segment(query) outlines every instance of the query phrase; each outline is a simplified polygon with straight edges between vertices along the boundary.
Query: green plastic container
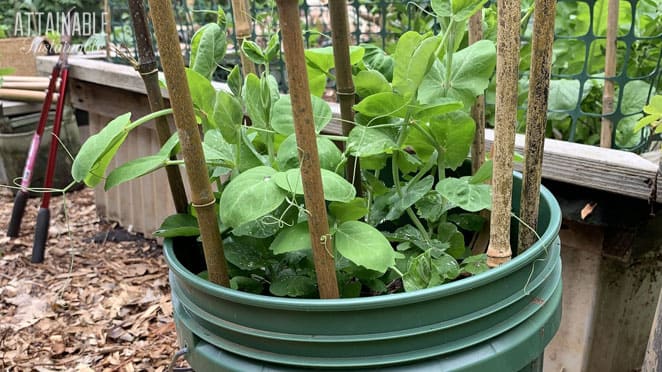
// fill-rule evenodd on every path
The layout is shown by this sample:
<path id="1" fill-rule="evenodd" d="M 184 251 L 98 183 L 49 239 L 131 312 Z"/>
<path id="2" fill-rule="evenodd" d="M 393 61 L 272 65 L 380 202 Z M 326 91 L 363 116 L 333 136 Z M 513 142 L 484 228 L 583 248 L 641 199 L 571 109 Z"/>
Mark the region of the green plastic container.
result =
<path id="1" fill-rule="evenodd" d="M 560 207 L 549 191 L 543 188 L 541 195 L 539 231 L 541 240 L 506 265 L 475 276 L 437 287 L 413 292 L 364 298 L 329 300 L 280 298 L 245 293 L 217 286 L 196 276 L 183 265 L 182 260 L 195 271 L 190 255 L 198 248 L 166 240 L 164 250 L 169 265 L 175 321 L 180 345 L 187 348 L 186 358 L 196 371 L 273 371 L 307 369 L 366 369 L 404 371 L 541 371 L 543 350 L 558 329 L 561 317 L 561 271 L 559 231 L 561 220 Z M 519 195 L 520 178 L 516 175 L 514 195 Z"/>

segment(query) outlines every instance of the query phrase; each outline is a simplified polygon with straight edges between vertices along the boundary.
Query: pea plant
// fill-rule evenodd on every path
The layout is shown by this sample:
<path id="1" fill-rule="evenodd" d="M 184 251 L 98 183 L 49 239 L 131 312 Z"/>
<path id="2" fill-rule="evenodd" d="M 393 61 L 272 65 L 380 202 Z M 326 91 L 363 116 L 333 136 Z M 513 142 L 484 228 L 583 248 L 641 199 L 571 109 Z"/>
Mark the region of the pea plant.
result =
<path id="1" fill-rule="evenodd" d="M 488 86 L 495 66 L 496 52 L 493 42 L 486 40 L 460 49 L 468 18 L 484 5 L 485 0 L 454 2 L 435 0 L 431 5 L 442 26 L 439 34 L 409 31 L 400 37 L 391 56 L 376 48 L 354 47 L 350 54 L 359 101 L 354 107 L 356 115 L 354 126 L 348 136 L 326 134 L 323 130 L 333 119 L 330 105 L 316 95 L 311 96 L 323 187 L 329 221 L 329 236 L 323 242 L 329 254 L 334 256 L 341 297 L 353 297 L 423 289 L 488 270 L 485 254 L 473 254 L 467 242 L 483 228 L 484 220 L 478 212 L 491 208 L 491 187 L 486 183 L 492 175 L 490 160 L 472 177 L 465 166 L 476 126 L 468 111 L 475 100 Z M 247 41 L 241 50 L 254 62 L 264 66 L 260 75 L 249 74 L 243 78 L 236 66 L 229 74 L 227 90 L 215 90 L 210 79 L 224 53 L 223 22 L 199 29 L 191 48 L 196 60 L 186 74 L 199 124 L 204 135 L 203 148 L 210 180 L 215 183 L 221 234 L 232 288 L 249 292 L 296 297 L 317 297 L 317 288 L 307 221 L 311 214 L 305 207 L 290 95 L 279 94 L 276 80 L 269 74 L 268 66 L 281 53 L 277 34 L 263 47 Z M 129 161 L 106 174 L 108 165 L 130 130 L 158 116 L 170 115 L 168 108 L 132 121 L 130 112 L 116 118 L 83 145 L 71 170 L 75 179 L 93 187 L 103 181 L 106 189 L 168 166 L 181 166 L 183 161 L 170 158 L 180 150 L 175 134 L 156 154 Z M 333 56 L 331 48 L 307 50 L 308 71 L 313 93 L 319 94 L 327 78 L 333 78 Z M 155 235 L 166 237 L 195 237 L 200 234 L 194 211 L 169 216 Z M 360 159 L 363 193 L 358 195 L 353 185 L 345 179 L 345 164 L 351 156 Z"/>

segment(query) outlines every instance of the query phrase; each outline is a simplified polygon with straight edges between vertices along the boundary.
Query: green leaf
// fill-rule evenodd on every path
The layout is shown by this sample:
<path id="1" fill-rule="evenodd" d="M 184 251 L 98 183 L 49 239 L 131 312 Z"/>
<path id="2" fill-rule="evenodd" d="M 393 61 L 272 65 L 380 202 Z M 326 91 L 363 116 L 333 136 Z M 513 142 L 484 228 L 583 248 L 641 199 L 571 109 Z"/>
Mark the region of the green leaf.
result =
<path id="1" fill-rule="evenodd" d="M 262 50 L 258 44 L 252 41 L 248 40 L 244 40 L 241 46 L 242 51 L 253 63 L 260 64 L 264 64 L 268 63 Z"/>
<path id="2" fill-rule="evenodd" d="M 194 35 L 191 40 L 191 52 L 190 56 L 189 67 L 208 79 L 211 79 L 217 67 L 222 61 L 226 53 L 227 43 L 225 32 L 217 23 L 210 23 L 201 27 Z"/>
<path id="3" fill-rule="evenodd" d="M 357 93 L 361 97 L 365 98 L 374 94 L 386 92 L 391 92 L 391 87 L 388 81 L 380 72 L 373 70 L 361 70 L 353 79 Z"/>
<path id="4" fill-rule="evenodd" d="M 640 80 L 635 80 L 627 83 L 623 89 L 623 96 L 620 105 L 622 115 L 630 115 L 640 113 L 645 105 L 648 98 L 648 93 L 650 86 L 648 83 Z M 641 136 L 639 132 L 634 130 L 637 120 L 641 117 L 639 115 L 625 117 L 619 121 L 616 127 L 615 143 L 620 147 L 625 148 L 635 146 L 641 141 Z"/>
<path id="5" fill-rule="evenodd" d="M 300 297 L 312 297 L 317 291 L 316 281 L 307 276 L 299 275 L 286 275 L 278 275 L 270 284 L 269 290 L 273 295 L 277 296 Z"/>
<path id="6" fill-rule="evenodd" d="M 333 47 L 322 47 L 320 48 L 310 48 L 305 50 L 305 55 L 307 64 L 327 74 L 335 65 L 335 62 L 333 54 Z M 360 46 L 350 46 L 350 64 L 353 65 L 362 60 L 365 52 L 364 48 Z"/>
<path id="7" fill-rule="evenodd" d="M 131 113 L 127 113 L 117 117 L 111 121 L 98 133 L 90 137 L 81 147 L 72 165 L 72 176 L 75 181 L 80 182 L 84 182 L 87 186 L 92 187 L 96 186 L 103 178 L 109 164 L 128 134 L 128 128 L 131 124 Z"/>
<path id="8" fill-rule="evenodd" d="M 481 40 L 453 54 L 450 77 L 450 81 L 446 82 L 446 68 L 444 63 L 436 61 L 422 83 L 418 92 L 418 101 L 425 104 L 437 103 L 440 97 L 447 97 L 462 101 L 467 111 L 473 104 L 477 96 L 482 95 L 488 86 L 496 64 L 496 49 L 494 43 L 488 40 Z"/>
<path id="9" fill-rule="evenodd" d="M 419 216 L 433 223 L 438 221 L 444 213 L 448 210 L 449 206 L 440 193 L 435 190 L 431 190 L 415 203 Z"/>
<path id="10" fill-rule="evenodd" d="M 403 96 L 407 102 L 413 97 L 436 58 L 436 51 L 441 41 L 440 37 L 427 37 L 412 31 L 409 31 L 402 35 L 398 41 L 394 55 L 394 60 L 393 91 Z"/>
<path id="11" fill-rule="evenodd" d="M 290 227 L 284 228 L 276 237 L 270 246 L 270 248 L 274 254 L 281 254 L 293 251 L 308 249 L 311 249 L 312 245 L 307 222 L 303 222 Z"/>
<path id="12" fill-rule="evenodd" d="M 241 104 L 237 98 L 230 94 L 224 91 L 217 91 L 213 114 L 213 121 L 215 125 L 220 131 L 227 142 L 233 144 L 239 143 L 240 139 L 240 131 L 243 120 L 243 110 Z"/>
<path id="13" fill-rule="evenodd" d="M 492 178 L 493 168 L 493 160 L 489 160 L 485 161 L 477 171 L 471 178 L 469 182 L 472 184 L 480 184 Z"/>
<path id="14" fill-rule="evenodd" d="M 263 271 L 268 267 L 277 262 L 273 254 L 268 248 L 268 241 L 265 239 L 258 239 L 247 237 L 239 237 L 233 236 L 229 239 L 224 240 L 224 254 L 228 262 L 242 270 L 249 271 Z"/>
<path id="15" fill-rule="evenodd" d="M 463 273 L 467 273 L 469 274 L 476 275 L 489 270 L 487 263 L 487 254 L 477 254 L 479 255 L 470 256 L 466 258 L 462 261 L 461 269 Z"/>
<path id="16" fill-rule="evenodd" d="M 461 178 L 447 178 L 441 181 L 437 184 L 436 189 L 438 191 L 453 204 L 469 212 L 476 212 L 485 209 L 491 209 L 491 186 L 483 184 L 470 184 L 470 177 L 463 177 Z"/>
<path id="17" fill-rule="evenodd" d="M 392 56 L 388 55 L 385 51 L 374 45 L 370 44 L 360 45 L 365 49 L 365 54 L 362 61 L 367 69 L 377 71 L 383 75 L 387 81 L 391 81 L 393 78 L 394 61 Z"/>
<path id="18" fill-rule="evenodd" d="M 292 109 L 291 95 L 284 95 L 272 106 L 271 117 L 271 127 L 277 132 L 287 136 L 294 133 L 294 119 Z M 331 120 L 332 116 L 332 112 L 329 104 L 319 97 L 311 96 L 314 124 L 316 133 L 319 133 Z"/>
<path id="19" fill-rule="evenodd" d="M 321 175 L 325 200 L 331 201 L 348 202 L 355 198 L 356 192 L 352 184 L 339 175 L 331 171 L 325 169 L 321 169 Z M 303 195 L 304 193 L 300 170 L 298 167 L 294 169 L 290 169 L 284 172 L 279 172 L 273 175 L 273 179 L 280 188 L 289 193 Z"/>
<path id="20" fill-rule="evenodd" d="M 206 132 L 204 136 L 203 149 L 206 160 L 221 160 L 229 164 L 233 162 L 235 157 L 235 148 L 225 140 L 219 131 L 211 130 Z M 237 164 L 231 164 L 235 166 Z"/>
<path id="21" fill-rule="evenodd" d="M 262 282 L 256 279 L 250 277 L 242 276 L 233 276 L 230 280 L 230 286 L 232 289 L 255 294 L 260 294 L 264 291 L 264 287 Z"/>
<path id="22" fill-rule="evenodd" d="M 431 3 L 432 8 L 437 17 L 450 17 L 456 22 L 463 22 L 469 19 L 476 12 L 483 7 L 487 0 L 432 0 Z"/>
<path id="23" fill-rule="evenodd" d="M 104 186 L 104 190 L 107 191 L 111 188 L 125 182 L 127 182 L 140 177 L 157 170 L 165 166 L 168 159 L 168 157 L 163 155 L 151 155 L 134 159 L 123 164 L 109 173 Z"/>
<path id="24" fill-rule="evenodd" d="M 395 265 L 395 253 L 387 239 L 375 228 L 365 223 L 357 221 L 348 221 L 339 225 L 335 233 L 335 247 L 340 254 L 355 264 L 363 267 L 383 273 L 389 268 Z"/>
<path id="25" fill-rule="evenodd" d="M 439 224 L 437 237 L 439 241 L 448 245 L 446 253 L 456 258 L 460 258 L 464 256 L 465 250 L 464 237 L 462 233 L 458 231 L 457 226 L 452 223 L 446 222 Z"/>
<path id="26" fill-rule="evenodd" d="M 462 111 L 457 111 L 435 117 L 430 122 L 430 130 L 434 138 L 444 151 L 443 156 L 444 166 L 453 170 L 460 166 L 468 156 L 471 145 L 473 141 L 475 130 L 475 123 L 469 115 Z"/>
<path id="27" fill-rule="evenodd" d="M 165 238 L 198 236 L 200 233 L 197 219 L 193 216 L 189 214 L 174 214 L 165 218 L 158 230 L 156 230 L 152 235 Z"/>
<path id="28" fill-rule="evenodd" d="M 481 231 L 486 220 L 478 214 L 472 213 L 461 213 L 457 214 L 452 214 L 448 216 L 448 221 L 455 223 L 459 227 L 463 229 L 468 231 L 472 231 L 476 232 Z"/>
<path id="29" fill-rule="evenodd" d="M 458 101 L 454 99 L 442 97 L 443 98 L 438 99 L 436 103 L 423 105 L 416 107 L 415 111 L 413 114 L 414 119 L 422 121 L 429 121 L 431 118 L 464 108 L 462 102 Z"/>
<path id="30" fill-rule="evenodd" d="M 264 51 L 264 57 L 266 61 L 270 63 L 275 60 L 278 56 L 280 52 L 280 42 L 279 38 L 278 33 L 274 33 L 270 38 L 267 46 Z"/>
<path id="31" fill-rule="evenodd" d="M 394 139 L 385 131 L 381 129 L 365 127 L 363 126 L 355 126 L 350 133 L 347 142 L 347 148 L 350 154 L 357 157 L 367 157 L 387 153 L 391 153 L 398 148 Z"/>
<path id="32" fill-rule="evenodd" d="M 581 98 L 579 95 L 580 83 L 575 80 L 560 79 L 562 80 L 551 80 L 550 82 L 548 104 L 548 114 L 547 116 L 549 120 L 562 120 L 569 116 L 569 113 L 576 108 L 578 102 L 582 102 L 589 94 L 593 85 L 590 80 L 586 82 Z"/>
<path id="33" fill-rule="evenodd" d="M 338 223 L 360 219 L 366 215 L 368 211 L 367 206 L 367 201 L 362 198 L 356 198 L 346 203 L 340 202 L 333 202 L 329 204 L 329 211 L 331 215 L 335 218 Z"/>
<path id="34" fill-rule="evenodd" d="M 332 141 L 324 137 L 316 137 L 320 166 L 320 168 L 335 171 L 338 165 L 342 160 L 342 153 Z M 280 170 L 285 170 L 299 167 L 299 153 L 295 135 L 291 133 L 280 145 L 278 149 L 277 158 Z"/>
<path id="35" fill-rule="evenodd" d="M 256 75 L 252 73 L 246 76 L 243 91 L 243 98 L 248 116 L 249 116 L 253 125 L 259 128 L 266 129 L 269 121 L 269 113 L 270 107 L 267 102 L 266 105 L 262 99 L 262 85 L 260 79 Z"/>
<path id="36" fill-rule="evenodd" d="M 406 115 L 408 101 L 400 95 L 389 91 L 375 94 L 367 97 L 354 106 L 354 110 L 369 117 L 381 117 L 394 116 L 402 118 Z"/>
<path id="37" fill-rule="evenodd" d="M 194 106 L 203 112 L 203 122 L 207 122 L 207 118 L 213 114 L 215 101 L 216 101 L 216 91 L 209 80 L 198 72 L 187 67 L 186 72 L 187 79 L 191 94 L 191 96 Z"/>
<path id="38" fill-rule="evenodd" d="M 276 171 L 270 167 L 260 166 L 246 171 L 231 180 L 224 190 L 220 199 L 220 217 L 222 222 L 227 225 L 234 228 L 265 215 L 274 210 L 284 202 L 286 195 L 284 191 L 278 187 L 274 179 Z"/>
<path id="39" fill-rule="evenodd" d="M 403 277 L 403 282 L 405 291 L 413 291 L 433 287 L 443 283 L 449 280 L 455 279 L 460 273 L 459 266 L 456 260 L 448 254 L 442 254 L 439 258 L 434 258 L 427 252 L 418 256 L 410 261 L 407 271 Z"/>
<path id="40" fill-rule="evenodd" d="M 389 202 L 390 210 L 384 218 L 387 220 L 394 220 L 400 217 L 404 213 L 406 209 L 412 206 L 423 197 L 432 189 L 434 181 L 433 175 L 429 175 L 417 182 L 408 182 L 401 190 L 401 196 L 397 192 L 391 196 Z"/>
<path id="41" fill-rule="evenodd" d="M 237 97 L 242 97 L 242 78 L 240 69 L 239 65 L 235 65 L 230 72 L 228 76 L 228 86 L 233 94 Z"/>

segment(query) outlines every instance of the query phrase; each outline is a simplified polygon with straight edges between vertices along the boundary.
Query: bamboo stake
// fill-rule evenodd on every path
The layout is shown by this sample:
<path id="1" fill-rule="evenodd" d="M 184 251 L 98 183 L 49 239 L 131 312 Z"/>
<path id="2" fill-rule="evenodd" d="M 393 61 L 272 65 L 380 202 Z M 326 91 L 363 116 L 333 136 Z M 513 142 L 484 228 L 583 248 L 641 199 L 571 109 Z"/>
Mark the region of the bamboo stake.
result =
<path id="1" fill-rule="evenodd" d="M 111 31 L 112 16 L 110 10 L 109 0 L 104 0 L 105 25 L 104 25 L 106 53 L 106 59 L 110 60 L 111 54 L 111 41 L 110 37 Z"/>
<path id="2" fill-rule="evenodd" d="M 147 24 L 147 20 L 142 0 L 129 0 L 129 7 L 134 28 L 139 58 L 139 65 L 135 67 L 139 72 L 145 86 L 151 112 L 159 111 L 165 108 L 158 78 L 158 74 L 157 63 L 153 49 L 151 37 Z M 166 171 L 171 193 L 177 213 L 187 213 L 188 203 L 184 185 L 179 168 L 176 166 L 167 166 Z M 167 142 L 171 135 L 169 124 L 165 117 L 161 116 L 156 119 L 156 131 L 161 147 Z M 176 158 L 174 155 L 171 160 Z"/>
<path id="3" fill-rule="evenodd" d="M 535 0 L 531 63 L 526 124 L 525 149 L 525 162 L 522 185 L 520 215 L 520 219 L 529 227 L 520 224 L 519 232 L 518 253 L 522 252 L 532 245 L 537 239 L 534 231 L 538 222 L 539 197 L 541 178 L 541 171 L 544 146 L 545 131 L 547 122 L 547 113 L 552 52 L 554 37 L 554 27 L 556 0 Z"/>
<path id="4" fill-rule="evenodd" d="M 519 23 L 520 19 L 520 0 L 498 0 L 497 7 L 498 11 L 496 83 L 495 131 L 493 185 L 492 212 L 490 226 L 490 241 L 487 253 L 487 264 L 491 267 L 496 267 L 510 260 L 512 253 L 510 243 L 510 223 L 512 184 L 513 158 L 515 135 L 515 128 L 517 119 L 518 73 L 520 37 Z"/>
<path id="5" fill-rule="evenodd" d="M 355 102 L 355 87 L 353 83 L 351 68 L 349 46 L 349 37 L 350 39 L 347 0 L 337 0 L 329 3 L 330 18 L 332 30 L 332 44 L 334 53 L 334 57 L 336 76 L 336 92 L 339 101 L 341 114 L 343 136 L 348 136 L 350 131 L 354 126 L 354 115 L 353 106 Z M 362 186 L 361 183 L 359 159 L 350 155 L 346 167 L 346 177 L 349 182 L 353 184 L 358 195 L 360 195 Z"/>
<path id="6" fill-rule="evenodd" d="M 43 102 L 46 96 L 46 92 L 42 91 L 38 91 L 17 89 L 12 89 L 0 88 L 0 99 L 12 100 L 28 102 Z M 58 98 L 58 94 L 54 93 L 52 101 L 56 102 Z"/>
<path id="7" fill-rule="evenodd" d="M 476 98 L 476 101 L 471 109 L 471 115 L 475 122 L 476 129 L 471 149 L 472 171 L 474 175 L 483 164 L 485 159 L 485 98 L 483 94 Z M 485 218 L 486 222 L 482 229 L 475 235 L 470 246 L 474 254 L 478 254 L 485 253 L 489 243 L 489 226 L 490 216 L 489 211 L 482 211 L 481 216 Z M 483 39 L 483 18 L 482 9 L 476 12 L 469 20 L 468 31 L 469 35 L 469 44 L 472 44 Z"/>
<path id="8" fill-rule="evenodd" d="M 21 82 L 3 81 L 2 86 L 3 88 L 12 89 L 34 90 L 38 91 L 42 91 L 48 89 L 49 82 Z M 57 90 L 60 88 L 58 83 L 55 88 Z"/>
<path id="9" fill-rule="evenodd" d="M 614 112 L 614 81 L 611 79 L 615 77 L 616 69 L 616 57 L 619 10 L 619 0 L 609 0 L 608 7 L 608 12 L 605 57 L 605 75 L 604 88 L 602 102 L 602 112 L 600 146 L 610 148 L 612 147 L 612 141 L 613 125 L 612 121 L 604 116 Z"/>
<path id="10" fill-rule="evenodd" d="M 485 157 L 485 98 L 483 94 L 477 98 L 471 110 L 471 114 L 475 122 L 476 128 L 474 139 L 471 150 L 472 170 L 472 174 L 475 174 L 477 170 L 481 167 L 484 161 Z M 469 45 L 483 39 L 483 21 L 482 10 L 478 10 L 469 20 Z"/>
<path id="11" fill-rule="evenodd" d="M 220 232 L 218 228 L 215 198 L 209 180 L 201 143 L 201 137 L 194 113 L 190 92 L 185 73 L 185 69 L 176 27 L 171 0 L 149 0 L 149 4 L 155 32 L 158 43 L 161 60 L 172 104 L 173 114 L 177 128 L 191 191 L 193 205 L 197 212 L 205 259 L 210 281 L 225 286 L 229 286 L 229 281 Z"/>
<path id="12" fill-rule="evenodd" d="M 245 76 L 251 73 L 256 73 L 255 65 L 245 54 L 241 52 L 241 46 L 245 39 L 249 39 L 251 35 L 250 12 L 250 5 L 247 0 L 232 0 L 232 4 L 234 23 L 234 27 L 237 43 L 235 47 L 236 51 L 240 56 L 242 67 L 242 71 Z"/>
<path id="13" fill-rule="evenodd" d="M 310 94 L 306 68 L 302 34 L 300 26 L 298 0 L 277 0 L 285 57 L 293 113 L 296 138 L 298 147 L 304 193 L 305 206 L 309 214 L 308 222 L 319 291 L 321 298 L 335 298 L 339 297 L 333 252 L 333 244 L 329 230 L 325 203 L 323 197 L 323 191 Z"/>
<path id="14" fill-rule="evenodd" d="M 22 76 L 12 75 L 4 75 L 6 76 L 2 76 L 4 83 L 11 82 L 24 82 L 43 83 L 47 85 L 51 79 L 48 77 Z M 46 89 L 48 88 L 43 88 Z"/>

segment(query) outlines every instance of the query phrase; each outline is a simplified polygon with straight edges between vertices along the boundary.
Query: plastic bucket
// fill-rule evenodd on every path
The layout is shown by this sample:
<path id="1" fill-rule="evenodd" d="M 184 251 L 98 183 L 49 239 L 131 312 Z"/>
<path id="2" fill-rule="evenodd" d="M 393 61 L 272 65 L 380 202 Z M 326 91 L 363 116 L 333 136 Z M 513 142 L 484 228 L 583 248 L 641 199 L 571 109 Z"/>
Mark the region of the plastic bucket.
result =
<path id="1" fill-rule="evenodd" d="M 433 288 L 413 292 L 362 298 L 329 300 L 280 298 L 244 293 L 215 285 L 196 276 L 182 262 L 194 270 L 190 257 L 199 248 L 166 240 L 164 250 L 169 267 L 176 326 L 180 345 L 187 348 L 186 358 L 194 369 L 199 371 L 323 369 L 327 368 L 353 370 L 361 368 L 382 370 L 441 371 L 469 370 L 482 371 L 541 370 L 543 349 L 559 328 L 561 314 L 561 271 L 559 231 L 561 220 L 560 207 L 549 191 L 543 188 L 541 195 L 539 231 L 541 238 L 537 243 L 505 265 L 478 275 Z M 514 195 L 519 195 L 520 178 L 516 175 Z"/>

